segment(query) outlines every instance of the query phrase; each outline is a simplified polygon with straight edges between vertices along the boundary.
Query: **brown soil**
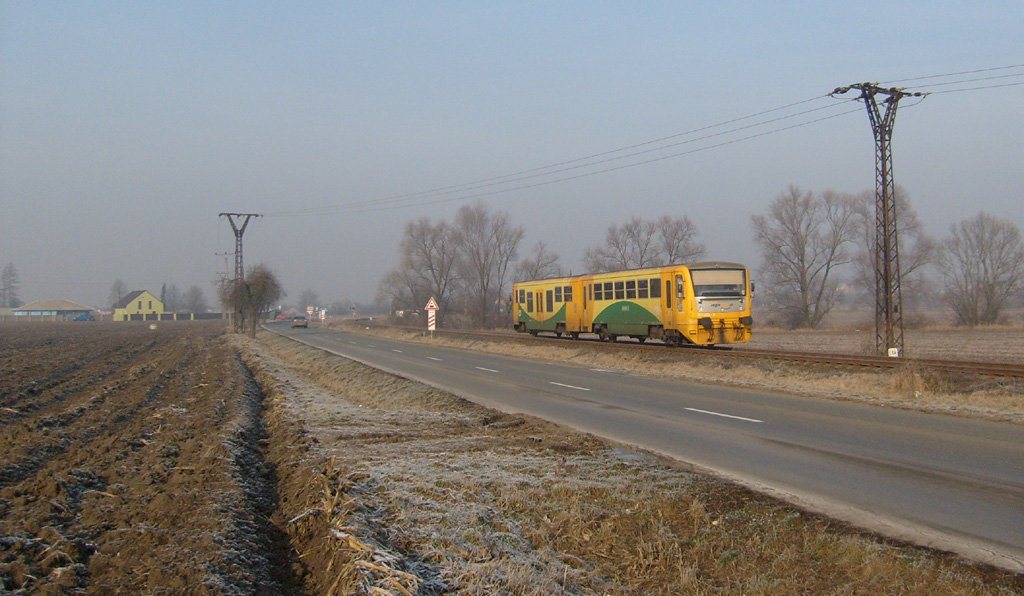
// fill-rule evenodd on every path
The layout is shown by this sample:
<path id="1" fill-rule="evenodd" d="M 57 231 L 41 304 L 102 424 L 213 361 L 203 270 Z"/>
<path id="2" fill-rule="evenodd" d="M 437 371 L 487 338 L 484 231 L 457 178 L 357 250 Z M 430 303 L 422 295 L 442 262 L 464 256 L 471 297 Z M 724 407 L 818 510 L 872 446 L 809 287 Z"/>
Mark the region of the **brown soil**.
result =
<path id="1" fill-rule="evenodd" d="M 865 535 L 748 491 L 535 419 L 496 413 L 426 387 L 267 335 L 257 342 L 229 335 L 217 321 L 159 326 L 107 323 L 0 325 L 0 593 L 23 594 L 918 594 L 1024 594 L 1024 578 Z"/>

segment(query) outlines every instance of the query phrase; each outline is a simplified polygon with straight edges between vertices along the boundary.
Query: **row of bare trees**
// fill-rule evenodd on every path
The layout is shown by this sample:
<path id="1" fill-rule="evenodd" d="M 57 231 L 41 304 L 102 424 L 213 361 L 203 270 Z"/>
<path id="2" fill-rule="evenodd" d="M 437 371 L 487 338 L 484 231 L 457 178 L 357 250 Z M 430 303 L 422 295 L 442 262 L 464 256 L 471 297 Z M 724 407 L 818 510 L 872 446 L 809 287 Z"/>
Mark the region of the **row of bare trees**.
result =
<path id="1" fill-rule="evenodd" d="M 750 218 L 755 240 L 761 250 L 761 303 L 769 307 L 779 322 L 792 328 L 817 328 L 850 287 L 865 289 L 860 298 L 873 299 L 874 277 L 874 195 L 870 192 L 854 195 L 826 191 L 816 194 L 791 185 L 770 203 L 766 212 Z M 998 323 L 1005 307 L 1024 289 L 1024 248 L 1019 231 L 1011 222 L 983 213 L 952 226 L 948 237 L 940 242 L 926 234 L 904 191 L 898 189 L 895 197 L 900 226 L 901 287 L 905 305 L 914 308 L 932 287 L 925 275 L 930 265 L 936 267 L 943 282 L 942 299 L 953 311 L 959 324 L 971 325 Z M 852 277 L 843 280 L 838 273 L 847 265 L 854 267 Z"/>
<path id="2" fill-rule="evenodd" d="M 378 288 L 378 299 L 390 302 L 393 310 L 418 311 L 433 297 L 440 307 L 439 324 L 443 324 L 456 311 L 468 317 L 474 325 L 485 326 L 496 323 L 494 319 L 506 305 L 502 299 L 509 283 L 510 270 L 524 233 L 523 227 L 512 224 L 509 214 L 503 211 L 492 212 L 488 204 L 477 202 L 460 208 L 453 223 L 442 220 L 436 222 L 423 218 L 407 223 L 401 240 L 399 266 L 386 274 Z"/>
<path id="3" fill-rule="evenodd" d="M 421 218 L 406 225 L 401 242 L 399 266 L 387 273 L 379 286 L 377 299 L 391 304 L 393 310 L 419 311 L 433 296 L 440 307 L 439 324 L 454 324 L 453 315 L 462 323 L 484 327 L 508 324 L 509 293 L 513 278 L 521 280 L 556 277 L 564 274 L 558 255 L 540 241 L 520 260 L 518 253 L 524 234 L 522 226 L 515 225 L 506 211 L 493 211 L 482 201 L 459 208 L 452 223 Z M 637 268 L 690 261 L 705 257 L 705 246 L 697 241 L 697 228 L 687 217 L 675 218 L 665 216 L 652 222 L 634 218 L 622 226 L 610 225 L 604 244 L 586 249 L 585 267 L 592 272 Z"/>
<path id="4" fill-rule="evenodd" d="M 771 201 L 764 213 L 751 216 L 752 235 L 761 252 L 759 303 L 777 323 L 792 328 L 818 327 L 844 298 L 869 303 L 874 299 L 875 198 L 873 193 L 849 194 L 826 190 L 817 194 L 792 185 Z M 485 327 L 507 324 L 509 288 L 513 279 L 539 279 L 563 275 L 558 255 L 539 242 L 523 259 L 517 259 L 524 232 L 505 211 L 492 211 L 486 203 L 478 202 L 460 208 L 452 223 L 421 218 L 406 224 L 400 246 L 400 265 L 385 275 L 378 288 L 377 300 L 391 304 L 392 310 L 420 311 L 432 296 L 440 305 L 439 323 L 464 324 Z M 940 241 L 927 234 L 903 189 L 897 189 L 896 200 L 900 226 L 901 284 L 904 306 L 912 310 L 937 295 L 953 310 L 959 323 L 970 325 L 998 323 L 1005 309 L 1024 290 L 1024 249 L 1018 229 L 1011 223 L 984 213 L 952 226 L 949 237 Z M 586 248 L 583 260 L 584 270 L 593 273 L 692 262 L 706 258 L 706 247 L 699 241 L 697 228 L 689 218 L 665 216 L 655 220 L 634 218 L 625 223 L 609 225 L 603 244 Z M 935 270 L 944 283 L 940 292 L 925 274 Z"/>

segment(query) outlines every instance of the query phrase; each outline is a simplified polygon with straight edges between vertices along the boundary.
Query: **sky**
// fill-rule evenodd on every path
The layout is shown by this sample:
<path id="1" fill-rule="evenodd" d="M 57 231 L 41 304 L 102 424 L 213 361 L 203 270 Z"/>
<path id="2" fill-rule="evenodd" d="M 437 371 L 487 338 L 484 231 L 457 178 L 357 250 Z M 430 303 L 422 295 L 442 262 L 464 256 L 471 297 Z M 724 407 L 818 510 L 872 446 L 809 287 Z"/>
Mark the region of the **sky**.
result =
<path id="1" fill-rule="evenodd" d="M 634 218 L 690 217 L 711 259 L 759 264 L 749 221 L 789 186 L 856 193 L 874 189 L 874 142 L 866 110 L 856 91 L 829 98 L 836 87 L 868 81 L 932 94 L 900 100 L 892 136 L 895 182 L 906 190 L 928 233 L 943 238 L 951 225 L 984 210 L 1024 228 L 1024 8 L 1018 0 L 982 2 L 545 2 L 31 2 L 0 0 L 0 266 L 13 263 L 19 272 L 21 301 L 60 298 L 104 308 L 114 280 L 157 294 L 163 284 L 199 285 L 214 304 L 216 280 L 232 267 L 235 236 L 222 212 L 262 214 L 243 235 L 245 265 L 265 263 L 278 274 L 291 300 L 312 289 L 325 303 L 372 300 L 383 275 L 397 265 L 404 224 L 421 217 L 452 221 L 459 206 L 481 200 L 525 228 L 521 256 L 540 240 L 560 255 L 563 268 L 581 274 L 583 250 L 600 244 L 608 227 Z"/>

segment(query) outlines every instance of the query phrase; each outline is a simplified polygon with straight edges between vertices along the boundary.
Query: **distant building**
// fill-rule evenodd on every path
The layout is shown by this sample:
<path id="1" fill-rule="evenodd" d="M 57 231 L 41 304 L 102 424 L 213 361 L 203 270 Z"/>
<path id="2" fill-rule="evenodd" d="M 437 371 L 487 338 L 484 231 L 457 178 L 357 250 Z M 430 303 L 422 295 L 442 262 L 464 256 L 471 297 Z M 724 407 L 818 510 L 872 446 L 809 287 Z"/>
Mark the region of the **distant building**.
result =
<path id="1" fill-rule="evenodd" d="M 48 318 L 55 320 L 69 320 L 80 315 L 90 314 L 95 310 L 90 307 L 66 300 L 39 300 L 12 310 L 15 317 Z"/>
<path id="2" fill-rule="evenodd" d="M 146 290 L 139 290 L 128 293 L 114 308 L 113 321 L 148 320 L 159 320 L 164 312 L 164 306 L 161 301 Z"/>

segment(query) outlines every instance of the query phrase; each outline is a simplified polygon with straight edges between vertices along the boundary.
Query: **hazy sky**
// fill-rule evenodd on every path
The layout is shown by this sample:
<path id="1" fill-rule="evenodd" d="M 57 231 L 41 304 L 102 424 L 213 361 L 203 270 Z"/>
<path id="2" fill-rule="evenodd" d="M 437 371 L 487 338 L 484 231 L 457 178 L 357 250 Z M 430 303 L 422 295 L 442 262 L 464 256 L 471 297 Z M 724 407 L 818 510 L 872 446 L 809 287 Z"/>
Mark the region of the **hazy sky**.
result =
<path id="1" fill-rule="evenodd" d="M 690 216 L 712 258 L 759 263 L 750 235 L 750 219 L 791 183 L 809 190 L 861 191 L 874 188 L 874 145 L 866 112 L 853 91 L 837 100 L 825 96 L 837 86 L 872 81 L 936 94 L 901 101 L 893 138 L 895 180 L 908 192 L 929 233 L 943 237 L 951 224 L 985 210 L 1024 226 L 1024 9 L 1020 0 L 981 2 L 458 2 L 0 2 L 0 266 L 12 261 L 20 272 L 22 301 L 57 297 L 103 307 L 114 279 L 158 294 L 162 283 L 203 287 L 210 302 L 235 238 L 221 211 L 263 213 L 244 235 L 246 265 L 265 262 L 278 272 L 292 300 L 311 288 L 325 300 L 371 300 L 383 273 L 397 264 L 403 224 L 418 217 L 451 220 L 458 207 L 479 198 L 508 213 L 527 230 L 522 252 L 541 239 L 562 256 L 562 265 L 578 273 L 584 248 L 600 243 L 608 226 L 635 217 Z M 489 180 L 440 194 L 429 191 Z"/>

